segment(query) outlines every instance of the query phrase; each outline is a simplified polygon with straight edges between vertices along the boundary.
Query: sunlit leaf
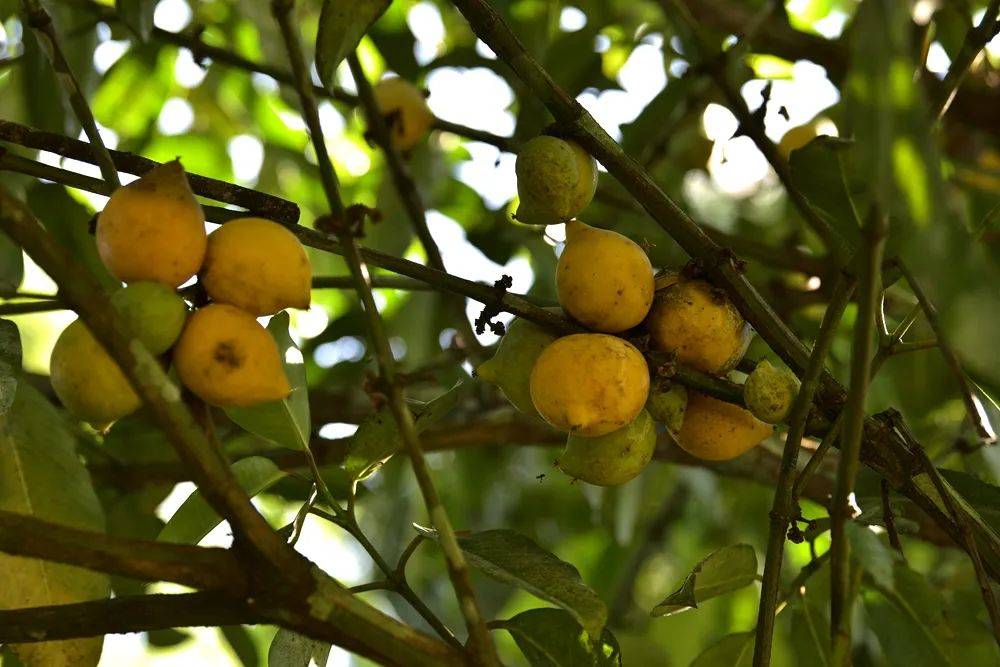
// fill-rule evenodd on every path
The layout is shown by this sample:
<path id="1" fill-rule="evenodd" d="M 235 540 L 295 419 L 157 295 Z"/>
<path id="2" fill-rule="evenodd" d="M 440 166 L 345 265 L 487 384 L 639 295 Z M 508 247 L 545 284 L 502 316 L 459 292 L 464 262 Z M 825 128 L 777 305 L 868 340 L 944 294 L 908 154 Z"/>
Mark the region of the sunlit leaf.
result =
<path id="1" fill-rule="evenodd" d="M 750 545 L 738 544 L 719 549 L 698 563 L 679 588 L 655 607 L 650 614 L 654 616 L 666 616 L 694 608 L 709 599 L 734 591 L 751 584 L 757 579 L 757 560 L 755 552 Z"/>
<path id="2" fill-rule="evenodd" d="M 321 82 L 328 88 L 332 88 L 337 65 L 356 49 L 362 37 L 369 28 L 386 10 L 390 4 L 390 0 L 324 0 L 318 30 L 316 44 L 316 66 Z"/>
<path id="3" fill-rule="evenodd" d="M 320 642 L 280 627 L 271 643 L 268 652 L 268 667 L 309 667 L 312 661 L 319 665 L 326 665 L 331 647 L 329 643 Z"/>

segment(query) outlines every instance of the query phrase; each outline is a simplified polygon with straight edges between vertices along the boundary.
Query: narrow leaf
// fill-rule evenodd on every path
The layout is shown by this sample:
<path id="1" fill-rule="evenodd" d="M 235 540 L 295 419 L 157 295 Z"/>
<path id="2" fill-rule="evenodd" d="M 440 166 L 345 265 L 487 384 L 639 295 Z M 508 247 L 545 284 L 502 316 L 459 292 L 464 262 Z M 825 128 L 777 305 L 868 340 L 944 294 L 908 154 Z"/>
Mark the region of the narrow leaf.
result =
<path id="1" fill-rule="evenodd" d="M 14 401 L 20 373 L 22 352 L 19 333 L 16 324 L 12 321 L 0 319 L 0 416 L 4 415 L 11 407 Z"/>
<path id="2" fill-rule="evenodd" d="M 260 663 L 257 647 L 246 628 L 241 625 L 219 627 L 223 636 L 231 649 L 236 655 L 243 667 L 258 667 Z"/>
<path id="3" fill-rule="evenodd" d="M 157 539 L 161 541 L 192 544 L 197 544 L 222 521 L 221 517 L 211 508 L 199 490 L 195 490 L 182 504 L 162 529 Z M 252 497 L 268 489 L 288 474 L 281 470 L 269 459 L 262 457 L 250 457 L 236 462 L 232 467 L 237 481 L 247 494 Z"/>
<path id="4" fill-rule="evenodd" d="M 20 382 L 10 411 L 0 417 L 0 509 L 27 515 L 73 528 L 104 532 L 104 517 L 87 472 L 76 453 L 73 432 L 59 411 L 29 384 Z M 106 575 L 61 564 L 0 554 L 0 609 L 9 609 L 73 603 L 106 598 L 109 594 L 109 583 Z M 27 665 L 71 665 L 85 667 L 96 665 L 100 657 L 103 638 L 92 638 L 11 646 Z"/>
<path id="5" fill-rule="evenodd" d="M 283 628 L 280 628 L 273 639 L 268 652 L 268 667 L 309 667 L 311 660 L 317 665 L 326 665 L 331 647 L 329 643 L 320 642 Z"/>
<path id="6" fill-rule="evenodd" d="M 148 41 L 152 33 L 154 12 L 158 0 L 116 0 L 117 13 L 125 23 L 143 42 Z"/>
<path id="7" fill-rule="evenodd" d="M 899 556 L 877 535 L 868 527 L 852 521 L 846 524 L 845 529 L 849 537 L 852 553 L 864 568 L 878 584 L 891 589 L 893 585 L 893 568 Z"/>
<path id="8" fill-rule="evenodd" d="M 584 583 L 577 569 L 544 549 L 527 537 L 510 530 L 489 530 L 458 536 L 459 545 L 468 557 L 470 563 L 497 580 L 517 586 L 540 598 L 558 605 L 570 613 L 592 638 L 600 636 L 607 620 L 607 607 L 594 591 Z M 414 525 L 419 532 L 435 540 L 440 538 L 435 530 Z"/>
<path id="9" fill-rule="evenodd" d="M 371 26 L 389 7 L 391 0 L 325 0 L 321 12 L 316 44 L 316 65 L 321 83 L 328 89 L 333 87 L 337 67 L 344 58 L 356 49 L 361 39 Z"/>
<path id="10" fill-rule="evenodd" d="M 750 545 L 738 544 L 719 549 L 697 564 L 679 588 L 665 599 L 652 610 L 651 616 L 666 616 L 697 607 L 701 603 L 711 598 L 737 590 L 754 582 L 757 577 L 757 560 L 755 552 Z"/>
<path id="11" fill-rule="evenodd" d="M 595 643 L 575 619 L 568 612 L 558 609 L 542 608 L 529 610 L 497 624 L 509 632 L 532 667 L 613 667 L 622 665 L 621 652 L 616 638 L 605 628 L 600 642 Z"/>

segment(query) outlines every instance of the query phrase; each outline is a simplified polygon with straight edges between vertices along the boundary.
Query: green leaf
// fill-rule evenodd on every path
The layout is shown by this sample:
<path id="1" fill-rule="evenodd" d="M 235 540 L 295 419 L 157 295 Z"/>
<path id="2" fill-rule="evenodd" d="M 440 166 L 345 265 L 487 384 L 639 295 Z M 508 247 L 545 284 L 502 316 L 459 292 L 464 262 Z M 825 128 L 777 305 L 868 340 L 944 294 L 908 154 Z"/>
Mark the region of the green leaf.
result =
<path id="1" fill-rule="evenodd" d="M 116 6 L 117 12 L 127 26 L 144 42 L 149 40 L 153 30 L 153 19 L 157 0 L 116 0 Z"/>
<path id="2" fill-rule="evenodd" d="M 320 642 L 293 632 L 284 628 L 280 628 L 274 637 L 268 651 L 268 667 L 308 667 L 312 660 L 318 665 L 326 665 L 331 647 L 329 643 Z"/>
<path id="3" fill-rule="evenodd" d="M 865 192 L 867 184 L 853 176 L 845 163 L 853 142 L 829 136 L 819 136 L 803 147 L 792 152 L 789 161 L 793 183 L 805 197 L 814 210 L 837 234 L 848 256 L 858 247 L 860 240 L 859 209 L 863 209 L 867 200 Z"/>
<path id="4" fill-rule="evenodd" d="M 77 456 L 73 432 L 59 411 L 28 383 L 20 383 L 11 409 L 0 417 L 0 510 L 19 513 L 73 528 L 104 532 L 104 517 L 87 471 Z M 109 582 L 106 575 L 61 564 L 0 554 L 0 609 L 7 609 L 64 604 L 108 598 Z M 85 667 L 96 665 L 100 656 L 103 638 L 93 638 L 13 646 L 22 661 L 29 665 L 78 665 Z"/>
<path id="5" fill-rule="evenodd" d="M 147 410 L 141 409 L 115 422 L 104 437 L 104 448 L 118 461 L 133 464 L 147 464 L 177 462 L 178 458 L 164 431 L 155 423 Z"/>
<path id="6" fill-rule="evenodd" d="M 356 49 L 361 39 L 368 30 L 390 5 L 391 0 L 324 0 L 320 18 L 315 50 L 317 71 L 321 82 L 327 89 L 331 89 L 335 82 L 335 73 L 340 62 Z"/>
<path id="7" fill-rule="evenodd" d="M 850 541 L 852 554 L 879 585 L 889 588 L 893 587 L 893 568 L 899 556 L 894 550 L 869 528 L 856 522 L 850 522 L 844 527 Z"/>
<path id="8" fill-rule="evenodd" d="M 258 654 L 257 647 L 246 628 L 240 625 L 233 625 L 231 626 L 221 626 L 220 629 L 226 641 L 239 660 L 242 667 L 258 667 L 260 663 L 260 657 Z"/>
<path id="9" fill-rule="evenodd" d="M 591 588 L 584 583 L 577 569 L 541 547 L 529 538 L 510 530 L 501 529 L 458 535 L 458 543 L 471 564 L 497 580 L 517 586 L 544 600 L 554 603 L 569 612 L 591 637 L 600 636 L 607 620 L 607 607 Z M 440 538 L 435 530 L 414 525 L 419 532 L 435 540 Z"/>
<path id="10" fill-rule="evenodd" d="M 757 559 L 753 548 L 745 543 L 725 547 L 714 552 L 697 564 L 679 588 L 651 610 L 651 616 L 667 616 L 697 607 L 700 602 L 734 591 L 751 584 L 757 579 Z"/>
<path id="11" fill-rule="evenodd" d="M 17 245 L 6 235 L 0 232 L 0 296 L 12 295 L 22 282 L 23 276 L 23 254 L 21 248 Z"/>
<path id="12" fill-rule="evenodd" d="M 753 632 L 727 634 L 703 651 L 691 662 L 690 667 L 748 667 L 752 662 L 755 636 Z"/>
<path id="13" fill-rule="evenodd" d="M 364 419 L 352 437 L 348 452 L 343 467 L 350 477 L 355 480 L 362 480 L 373 474 L 394 454 L 402 449 L 403 445 L 395 419 L 390 410 L 386 408 Z M 415 427 L 418 434 L 443 418 L 452 409 L 471 387 L 473 383 L 459 382 L 446 392 L 419 408 L 419 413 L 415 420 Z"/>
<path id="14" fill-rule="evenodd" d="M 195 490 L 182 504 L 162 529 L 157 539 L 161 541 L 192 544 L 197 544 L 222 521 L 221 517 L 212 509 L 199 490 Z M 287 473 L 281 470 L 269 459 L 262 457 L 250 457 L 233 463 L 233 472 L 239 485 L 251 498 L 266 490 L 285 477 Z"/>
<path id="15" fill-rule="evenodd" d="M 308 449 L 311 429 L 306 372 L 302 356 L 289 334 L 289 317 L 287 312 L 282 312 L 271 318 L 267 328 L 277 344 L 285 372 L 292 389 L 291 394 L 284 399 L 250 407 L 230 408 L 226 410 L 227 415 L 236 423 L 248 431 L 289 449 L 302 450 Z"/>
<path id="16" fill-rule="evenodd" d="M 15 323 L 9 320 L 0 319 L 0 416 L 4 415 L 11 407 L 15 399 L 21 367 L 22 350 L 18 329 Z"/>
<path id="17" fill-rule="evenodd" d="M 525 611 L 510 619 L 495 624 L 509 632 L 532 667 L 612 667 L 622 665 L 621 652 L 617 641 L 610 631 L 605 629 L 599 643 L 595 647 L 589 635 L 570 614 L 560 609 L 542 608 Z"/>

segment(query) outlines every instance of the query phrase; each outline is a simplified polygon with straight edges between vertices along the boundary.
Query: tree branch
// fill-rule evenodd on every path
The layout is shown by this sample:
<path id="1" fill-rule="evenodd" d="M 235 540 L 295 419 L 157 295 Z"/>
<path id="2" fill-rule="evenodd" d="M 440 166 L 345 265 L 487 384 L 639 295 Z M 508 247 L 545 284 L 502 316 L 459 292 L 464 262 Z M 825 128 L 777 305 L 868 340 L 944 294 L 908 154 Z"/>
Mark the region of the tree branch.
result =
<path id="1" fill-rule="evenodd" d="M 958 53 L 952 62 L 944 79 L 934 92 L 930 106 L 931 117 L 938 120 L 946 113 L 971 65 L 986 45 L 1000 30 L 1000 21 L 997 16 L 1000 12 L 1000 0 L 991 0 L 978 24 L 968 31 Z"/>

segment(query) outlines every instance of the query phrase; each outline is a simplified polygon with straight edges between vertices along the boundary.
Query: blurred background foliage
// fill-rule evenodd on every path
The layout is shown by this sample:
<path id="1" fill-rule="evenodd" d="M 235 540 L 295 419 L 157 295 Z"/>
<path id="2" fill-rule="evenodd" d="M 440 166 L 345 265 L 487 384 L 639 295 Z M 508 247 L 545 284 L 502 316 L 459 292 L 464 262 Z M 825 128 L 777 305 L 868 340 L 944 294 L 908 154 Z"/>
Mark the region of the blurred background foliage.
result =
<path id="1" fill-rule="evenodd" d="M 855 138 L 841 160 L 829 146 L 811 145 L 792 164 L 798 184 L 820 204 L 832 172 L 860 199 L 881 186 L 894 191 L 894 242 L 928 284 L 969 372 L 982 390 L 984 409 L 996 419 L 1000 383 L 996 336 L 1000 320 L 996 257 L 1000 240 L 1000 114 L 956 106 L 938 135 L 930 135 L 922 88 L 906 79 L 922 59 L 932 77 L 941 78 L 986 1 L 865 3 L 893 7 L 887 15 L 865 19 L 856 0 L 791 0 L 783 5 L 741 0 L 689 0 L 710 42 L 725 44 L 736 25 L 752 36 L 728 68 L 749 108 L 757 109 L 770 82 L 763 121 L 772 141 L 818 117 L 823 133 Z M 750 279 L 805 341 L 816 334 L 831 276 L 793 263 L 822 267 L 822 244 L 803 224 L 765 160 L 689 53 L 667 2 L 624 0 L 495 0 L 492 4 L 564 89 L 582 102 L 670 196 L 746 260 Z M 763 552 L 772 487 L 698 468 L 655 463 L 635 482 L 609 491 L 570 482 L 551 465 L 558 450 L 548 447 L 482 444 L 434 454 L 430 462 L 454 526 L 471 529 L 513 527 L 576 566 L 611 608 L 611 623 L 628 665 L 687 665 L 726 634 L 750 631 L 756 619 L 755 585 L 678 615 L 651 619 L 648 612 L 711 550 L 743 541 Z M 213 62 L 163 36 L 174 33 L 222 47 L 279 71 L 288 67 L 267 3 L 256 0 L 163 0 L 155 5 L 155 32 L 145 40 L 123 21 L 103 20 L 111 6 L 82 0 L 50 3 L 70 60 L 110 146 L 161 161 L 180 156 L 187 170 L 274 193 L 298 203 L 306 226 L 324 212 L 324 197 L 294 94 L 272 77 Z M 509 273 L 515 290 L 554 300 L 554 271 L 562 230 L 525 227 L 510 220 L 516 195 L 511 152 L 440 130 L 407 157 L 450 272 L 489 283 Z M 361 43 L 360 58 L 371 79 L 391 71 L 428 89 L 430 107 L 439 118 L 523 141 L 552 122 L 544 108 L 474 35 L 448 2 L 396 0 Z M 866 589 L 856 632 L 858 665 L 936 664 L 905 640 L 930 628 L 955 664 L 999 664 L 969 563 L 959 551 L 905 538 L 905 554 L 925 585 L 913 584 L 910 617 L 885 609 L 885 599 Z M 315 290 L 312 308 L 291 314 L 291 332 L 304 351 L 317 441 L 348 437 L 372 406 L 363 389 L 369 367 L 361 309 L 350 291 Z M 939 463 L 1000 484 L 1000 459 L 994 446 L 959 454 L 975 438 L 941 355 L 929 350 L 892 358 L 873 384 L 870 411 L 896 406 Z M 327 98 L 319 109 L 346 200 L 377 207 L 383 215 L 361 241 L 368 247 L 421 262 L 424 258 L 378 151 L 367 145 L 359 112 Z M 376 293 L 412 397 L 427 401 L 469 375 L 472 366 L 453 349 L 454 316 L 439 293 L 379 289 Z M 0 118 L 82 138 L 43 55 L 18 18 L 18 2 L 0 0 Z M 107 639 L 103 664 L 262 664 L 273 627 L 171 631 Z M 363 527 L 385 553 L 398 554 L 425 513 L 406 460 L 396 457 L 364 483 L 358 506 Z M 84 253 L 90 238 L 80 232 L 105 198 L 3 172 L 3 183 L 23 195 L 48 228 Z M 126 492 L 98 479 L 111 532 L 150 537 L 190 491 L 191 484 L 153 483 Z M 582 218 L 643 242 L 658 267 L 680 267 L 687 258 L 605 173 L 599 195 Z M 299 547 L 345 584 L 368 582 L 376 575 L 365 553 L 344 534 L 311 517 Z M 779 616 L 774 665 L 814 664 L 806 634 L 828 604 L 807 597 Z M 140 415 L 121 420 L 103 439 L 103 445 L 131 462 L 160 462 L 173 456 L 157 430 Z M 432 547 L 423 546 L 408 569 L 416 591 L 454 627 L 462 626 L 440 559 Z M 49 351 L 70 312 L 15 316 L 25 350 L 24 365 L 44 387 Z M 491 388 L 478 385 L 441 428 L 453 431 L 509 415 L 509 409 Z M 476 582 L 487 617 L 504 618 L 540 605 L 531 597 L 479 576 Z M 289 477 L 256 499 L 275 527 L 287 524 L 305 497 L 306 485 Z M 24 292 L 53 293 L 54 285 L 26 258 L 21 281 L 18 249 L 0 244 L 2 274 L 16 276 Z M 966 84 L 997 101 L 1000 41 L 994 40 Z M 877 83 L 876 61 L 908 56 L 899 105 Z M 831 352 L 830 369 L 846 379 L 853 311 L 849 308 Z M 897 323 L 915 303 L 909 291 L 897 285 L 885 294 L 888 320 Z M 423 622 L 400 599 L 375 591 L 367 599 L 420 628 Z M 297 14 L 307 45 L 316 33 L 320 2 L 301 0 Z M 894 166 L 887 176 L 876 159 L 883 119 L 889 118 Z M 786 581 L 810 560 L 810 544 L 788 544 Z M 316 276 L 347 274 L 335 255 L 310 252 Z M 51 154 L 24 152 L 43 162 L 94 176 L 97 168 Z M 234 453 L 261 443 L 227 425 L 227 446 Z M 818 63 L 785 47 L 774 31 L 813 46 Z M 497 633 L 506 662 L 524 660 L 505 633 Z M 933 336 L 921 318 L 909 339 Z M 337 78 L 347 92 L 355 90 L 345 65 Z M 710 654 L 701 664 L 745 664 L 731 655 L 712 663 Z M 204 543 L 228 543 L 224 526 Z M 330 665 L 358 660 L 335 650 Z M 772 354 L 756 340 L 750 358 Z M 135 582 L 119 581 L 116 592 L 137 591 Z M 343 491 L 344 481 L 331 467 L 330 483 Z M 881 40 L 879 19 L 896 28 Z M 823 517 L 826 510 L 810 504 L 806 514 Z M 470 301 L 466 311 L 473 319 L 482 308 Z M 763 446 L 778 452 L 780 435 Z M 849 41 L 853 29 L 869 38 Z"/>

